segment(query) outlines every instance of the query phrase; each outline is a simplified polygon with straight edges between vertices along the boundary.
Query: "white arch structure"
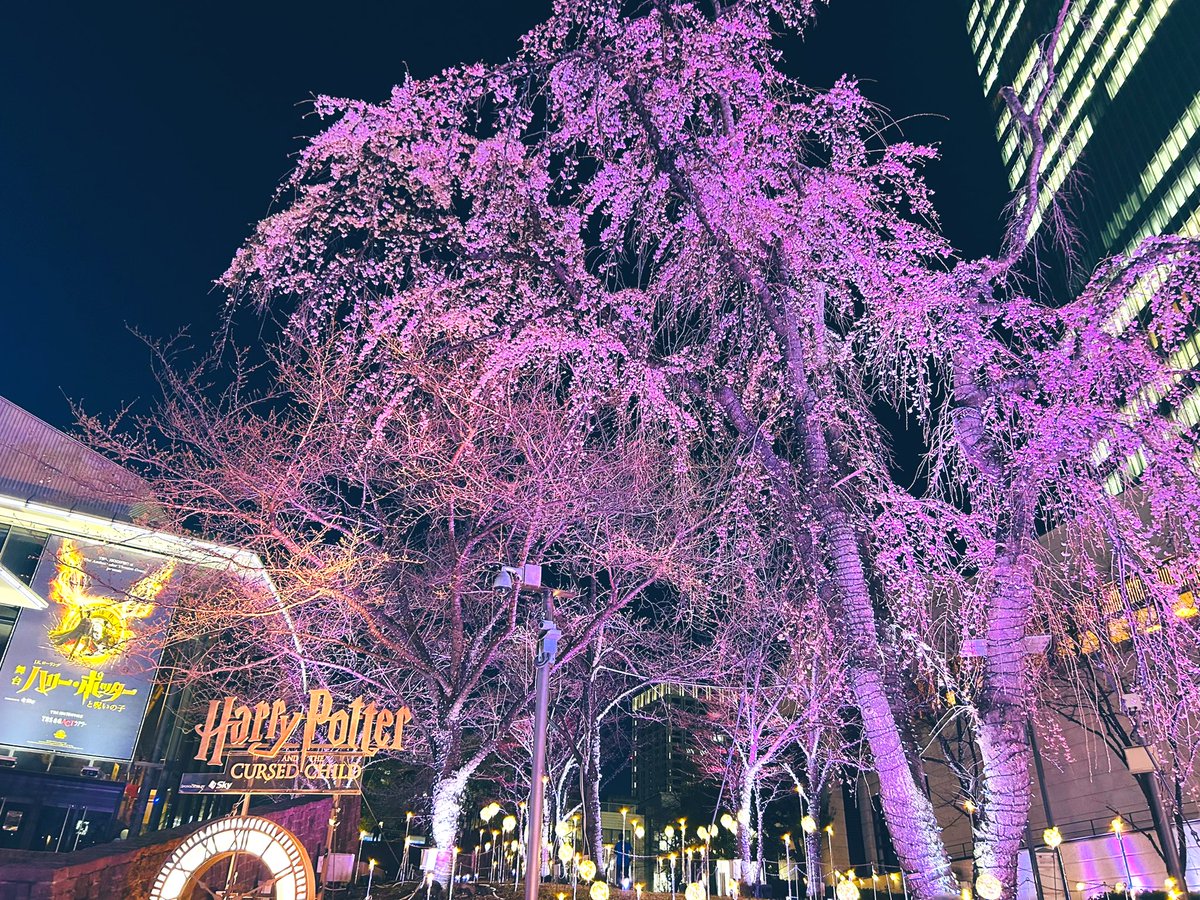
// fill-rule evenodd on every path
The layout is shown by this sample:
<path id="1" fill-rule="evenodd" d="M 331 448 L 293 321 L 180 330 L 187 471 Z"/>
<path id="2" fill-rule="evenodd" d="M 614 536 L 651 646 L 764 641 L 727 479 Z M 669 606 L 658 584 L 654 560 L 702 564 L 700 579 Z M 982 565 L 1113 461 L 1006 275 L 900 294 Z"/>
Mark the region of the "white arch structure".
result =
<path id="1" fill-rule="evenodd" d="M 270 873 L 276 900 L 315 900 L 315 880 L 311 862 L 304 848 L 292 833 L 271 820 L 255 816 L 236 816 L 213 821 L 189 836 L 170 856 L 159 873 L 149 894 L 149 900 L 180 900 L 200 875 L 219 859 L 242 853 L 256 857 Z"/>

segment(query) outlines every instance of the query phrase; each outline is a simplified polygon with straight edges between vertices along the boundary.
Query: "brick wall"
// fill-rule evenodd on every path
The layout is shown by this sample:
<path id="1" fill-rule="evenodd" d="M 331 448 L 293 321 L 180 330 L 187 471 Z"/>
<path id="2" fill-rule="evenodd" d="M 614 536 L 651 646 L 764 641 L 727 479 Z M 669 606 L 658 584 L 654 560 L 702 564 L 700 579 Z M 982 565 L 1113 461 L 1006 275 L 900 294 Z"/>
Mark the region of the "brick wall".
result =
<path id="1" fill-rule="evenodd" d="M 132 840 L 99 845 L 75 852 L 57 854 L 29 851 L 0 850 L 0 900 L 145 900 L 156 876 L 168 856 L 192 833 L 208 823 L 195 823 L 173 829 L 140 836 Z M 275 821 L 293 833 L 315 859 L 317 850 L 323 848 L 333 800 L 328 797 L 315 797 L 253 807 L 250 813 Z M 358 843 L 359 797 L 341 797 L 341 814 L 335 844 L 341 850 L 353 851 Z"/>

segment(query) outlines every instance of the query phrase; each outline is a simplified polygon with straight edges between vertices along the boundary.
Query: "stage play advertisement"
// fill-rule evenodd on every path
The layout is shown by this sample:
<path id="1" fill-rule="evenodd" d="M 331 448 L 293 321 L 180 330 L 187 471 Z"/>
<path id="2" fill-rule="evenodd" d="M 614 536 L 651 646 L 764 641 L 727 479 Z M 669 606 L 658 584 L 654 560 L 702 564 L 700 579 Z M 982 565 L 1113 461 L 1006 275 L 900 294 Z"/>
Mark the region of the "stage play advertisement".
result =
<path id="1" fill-rule="evenodd" d="M 54 536 L 46 544 L 31 589 L 49 603 L 45 610 L 22 609 L 0 670 L 0 745 L 118 760 L 131 758 L 148 701 L 171 613 L 167 600 L 177 565 L 173 561 L 119 547 Z"/>

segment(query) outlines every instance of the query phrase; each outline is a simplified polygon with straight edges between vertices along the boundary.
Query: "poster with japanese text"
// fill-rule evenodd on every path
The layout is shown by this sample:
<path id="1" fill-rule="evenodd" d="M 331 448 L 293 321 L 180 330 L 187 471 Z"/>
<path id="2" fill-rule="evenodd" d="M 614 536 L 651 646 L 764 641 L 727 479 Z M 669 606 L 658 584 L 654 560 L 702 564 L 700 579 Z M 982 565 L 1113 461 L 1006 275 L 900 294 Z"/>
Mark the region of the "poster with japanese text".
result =
<path id="1" fill-rule="evenodd" d="M 66 537 L 50 537 L 30 587 L 49 604 L 45 610 L 22 609 L 0 668 L 0 745 L 63 753 L 82 757 L 122 760 L 131 758 L 149 698 L 172 610 L 166 599 L 176 568 L 173 561 L 115 546 L 89 543 Z"/>

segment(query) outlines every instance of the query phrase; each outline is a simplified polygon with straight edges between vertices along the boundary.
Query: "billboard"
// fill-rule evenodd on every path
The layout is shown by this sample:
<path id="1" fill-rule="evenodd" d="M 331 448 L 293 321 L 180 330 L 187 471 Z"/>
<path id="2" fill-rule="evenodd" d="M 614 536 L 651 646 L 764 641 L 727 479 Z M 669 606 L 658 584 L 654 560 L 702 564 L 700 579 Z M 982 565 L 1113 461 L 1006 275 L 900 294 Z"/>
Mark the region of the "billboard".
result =
<path id="1" fill-rule="evenodd" d="M 44 550 L 30 588 L 49 603 L 45 610 L 22 609 L 0 668 L 0 745 L 117 760 L 131 759 L 147 705 L 171 613 L 164 596 L 174 579 L 176 563 L 155 556 L 106 544 L 94 544 L 52 535 Z"/>

